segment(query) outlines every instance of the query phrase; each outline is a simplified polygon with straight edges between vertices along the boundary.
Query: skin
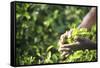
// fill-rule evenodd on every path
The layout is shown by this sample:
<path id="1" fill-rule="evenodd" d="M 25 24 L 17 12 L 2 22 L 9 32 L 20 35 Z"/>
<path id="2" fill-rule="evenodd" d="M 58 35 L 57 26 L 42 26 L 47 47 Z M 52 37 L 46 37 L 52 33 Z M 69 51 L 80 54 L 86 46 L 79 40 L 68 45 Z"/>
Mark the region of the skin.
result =
<path id="1" fill-rule="evenodd" d="M 91 8 L 90 12 L 84 17 L 82 22 L 81 23 L 78 28 L 85 28 L 90 29 L 96 22 L 96 8 L 94 7 L 92 8 Z"/>
<path id="2" fill-rule="evenodd" d="M 64 44 L 64 40 L 67 39 L 65 38 L 71 35 L 72 30 L 69 31 L 67 31 L 63 34 L 61 35 L 58 45 L 59 43 L 59 51 L 63 54 L 60 56 L 65 56 L 67 53 L 67 55 L 71 53 L 71 50 L 75 50 L 84 49 L 82 50 L 87 49 L 96 49 L 97 48 L 96 43 L 95 43 L 88 39 L 82 38 L 77 38 L 76 41 L 78 42 L 69 44 Z M 96 9 L 97 8 L 93 7 L 91 9 L 83 19 L 83 20 L 79 26 L 77 27 L 80 28 L 84 28 L 91 29 L 91 28 L 96 22 Z M 89 45 L 87 46 L 84 45 Z M 76 45 L 77 45 L 77 46 L 76 47 Z"/>

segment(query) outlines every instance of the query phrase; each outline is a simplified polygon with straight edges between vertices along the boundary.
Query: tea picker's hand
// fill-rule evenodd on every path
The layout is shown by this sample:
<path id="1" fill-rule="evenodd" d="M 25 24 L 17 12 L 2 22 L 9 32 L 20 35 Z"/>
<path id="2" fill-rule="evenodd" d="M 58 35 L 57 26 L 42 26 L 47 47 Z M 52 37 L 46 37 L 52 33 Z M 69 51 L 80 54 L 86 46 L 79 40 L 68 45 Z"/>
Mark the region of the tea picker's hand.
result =
<path id="1" fill-rule="evenodd" d="M 64 53 L 65 56 L 65 54 L 69 54 L 70 52 L 70 48 L 66 47 L 65 48 L 62 46 L 69 46 L 73 44 L 65 44 L 65 42 L 66 38 L 70 37 L 72 32 L 72 30 L 68 31 L 65 32 L 65 33 L 60 36 L 60 39 L 58 43 L 59 47 L 59 51 L 62 53 L 62 57 Z"/>
<path id="2" fill-rule="evenodd" d="M 65 34 L 61 35 L 59 42 L 59 51 L 63 54 L 60 56 L 63 56 L 68 55 L 72 53 L 72 51 L 81 50 L 90 49 L 88 50 L 96 49 L 97 48 L 96 43 L 95 43 L 90 40 L 86 38 L 77 37 L 74 41 L 74 43 L 66 44 L 64 43 L 66 38 L 67 36 L 68 38 L 68 34 L 63 33 Z M 67 32 L 66 31 L 66 33 L 67 33 Z"/>

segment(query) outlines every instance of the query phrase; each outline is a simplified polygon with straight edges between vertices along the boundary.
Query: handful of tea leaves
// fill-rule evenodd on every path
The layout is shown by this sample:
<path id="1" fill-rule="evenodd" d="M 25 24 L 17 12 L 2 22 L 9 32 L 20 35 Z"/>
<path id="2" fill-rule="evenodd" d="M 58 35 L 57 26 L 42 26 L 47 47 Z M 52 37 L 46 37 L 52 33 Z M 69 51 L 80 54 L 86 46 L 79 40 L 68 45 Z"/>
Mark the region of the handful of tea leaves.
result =
<path id="1" fill-rule="evenodd" d="M 70 36 L 68 36 L 65 42 L 67 44 L 74 43 L 76 38 L 78 38 L 78 37 L 90 39 L 91 41 L 95 41 L 96 40 L 96 36 L 94 31 L 93 33 L 91 29 L 91 31 L 89 31 L 85 28 L 81 28 L 79 29 L 77 28 L 73 28 Z"/>

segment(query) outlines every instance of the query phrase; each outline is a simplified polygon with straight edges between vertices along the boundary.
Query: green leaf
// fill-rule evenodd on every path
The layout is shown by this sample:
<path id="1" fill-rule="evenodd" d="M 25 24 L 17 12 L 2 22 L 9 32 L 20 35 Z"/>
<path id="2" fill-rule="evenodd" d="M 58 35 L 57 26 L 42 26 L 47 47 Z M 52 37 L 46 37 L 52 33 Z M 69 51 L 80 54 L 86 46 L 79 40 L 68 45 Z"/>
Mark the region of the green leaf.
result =
<path id="1" fill-rule="evenodd" d="M 48 52 L 49 50 L 53 48 L 53 46 L 51 44 L 47 49 L 46 51 Z"/>

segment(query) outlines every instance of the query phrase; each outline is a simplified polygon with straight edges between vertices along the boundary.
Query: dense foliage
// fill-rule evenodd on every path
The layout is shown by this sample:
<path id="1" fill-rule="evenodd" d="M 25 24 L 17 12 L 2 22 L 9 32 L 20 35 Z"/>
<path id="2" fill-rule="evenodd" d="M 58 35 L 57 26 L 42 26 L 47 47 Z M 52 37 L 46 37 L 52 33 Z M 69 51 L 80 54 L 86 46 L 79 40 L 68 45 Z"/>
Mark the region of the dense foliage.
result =
<path id="1" fill-rule="evenodd" d="M 71 28 L 75 25 L 78 25 L 82 20 L 82 19 L 89 10 L 91 7 L 74 6 L 56 5 L 39 4 L 27 3 L 16 3 L 16 64 L 19 65 L 24 65 L 39 64 L 56 63 L 60 63 L 61 59 L 60 53 L 58 51 L 58 42 L 60 35 L 64 33 L 65 31 L 70 29 Z M 87 61 L 89 60 L 91 55 L 88 54 L 93 53 L 92 55 L 96 56 L 94 52 L 86 50 L 83 54 L 84 54 L 84 55 L 81 59 L 81 61 L 87 60 Z M 76 51 L 75 56 L 70 55 L 72 56 L 67 60 L 64 62 L 77 62 L 77 59 L 75 57 L 80 57 L 80 53 L 82 52 L 77 52 Z M 79 54 L 79 56 L 76 54 L 77 53 Z M 86 54 L 88 55 L 85 56 L 85 53 Z M 75 60 L 73 59 L 75 58 Z M 89 52 L 91 53 L 88 53 Z M 89 58 L 86 58 L 87 57 Z"/>

